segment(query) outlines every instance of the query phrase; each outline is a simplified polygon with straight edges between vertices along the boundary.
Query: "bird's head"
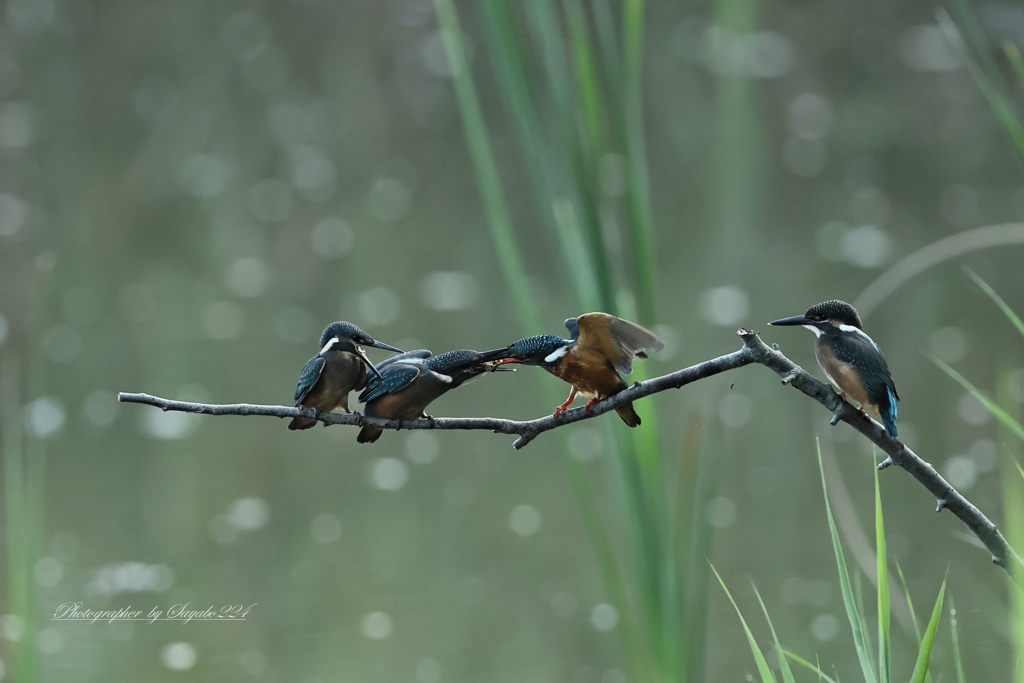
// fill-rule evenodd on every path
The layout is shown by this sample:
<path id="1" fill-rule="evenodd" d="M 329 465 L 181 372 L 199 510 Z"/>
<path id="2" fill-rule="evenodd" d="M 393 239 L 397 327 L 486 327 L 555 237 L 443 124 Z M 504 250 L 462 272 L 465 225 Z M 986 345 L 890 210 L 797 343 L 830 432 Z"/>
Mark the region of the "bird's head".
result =
<path id="1" fill-rule="evenodd" d="M 359 327 L 346 321 L 337 321 L 326 327 L 320 338 L 320 356 L 332 350 L 341 351 L 346 351 L 356 354 L 375 374 L 380 375 L 361 347 L 366 346 L 402 353 L 400 349 L 375 340 Z"/>
<path id="2" fill-rule="evenodd" d="M 506 363 L 519 363 L 529 365 L 545 366 L 553 364 L 573 342 L 554 335 L 537 335 L 521 339 L 509 346 L 507 355 L 501 362 Z"/>
<path id="3" fill-rule="evenodd" d="M 855 308 L 846 302 L 835 300 L 830 300 L 812 306 L 801 316 L 797 316 L 776 320 L 769 323 L 770 325 L 787 326 L 804 326 L 819 335 L 829 330 L 837 330 L 842 331 L 851 328 L 862 330 L 862 322 Z"/>

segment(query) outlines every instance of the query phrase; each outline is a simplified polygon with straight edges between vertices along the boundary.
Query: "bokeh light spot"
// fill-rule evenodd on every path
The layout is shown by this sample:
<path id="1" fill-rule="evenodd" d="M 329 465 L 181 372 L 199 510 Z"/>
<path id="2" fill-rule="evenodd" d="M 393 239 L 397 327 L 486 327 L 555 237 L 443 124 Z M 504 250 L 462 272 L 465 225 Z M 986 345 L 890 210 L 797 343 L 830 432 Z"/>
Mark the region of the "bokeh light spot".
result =
<path id="1" fill-rule="evenodd" d="M 331 544 L 340 539 L 343 530 L 341 521 L 334 515 L 330 513 L 321 513 L 314 518 L 311 524 L 311 533 L 313 537 L 318 543 L 325 544 Z"/>
<path id="2" fill-rule="evenodd" d="M 942 466 L 942 473 L 945 479 L 955 488 L 963 492 L 970 490 L 977 481 L 978 475 L 977 467 L 975 462 L 972 458 L 962 455 L 959 455 L 948 458 Z"/>
<path id="3" fill-rule="evenodd" d="M 191 643 L 180 641 L 167 644 L 161 651 L 161 662 L 169 669 L 175 671 L 185 671 L 191 669 L 195 664 L 197 660 L 197 653 L 195 648 Z"/>
<path id="4" fill-rule="evenodd" d="M 441 450 L 441 446 L 437 437 L 427 431 L 414 431 L 405 437 L 404 450 L 407 459 L 414 463 L 422 465 L 431 463 L 439 457 Z"/>
<path id="5" fill-rule="evenodd" d="M 362 632 L 366 637 L 377 640 L 386 638 L 393 632 L 393 623 L 392 619 L 387 613 L 378 611 L 367 614 L 362 621 Z"/>
<path id="6" fill-rule="evenodd" d="M 9 193 L 0 193 L 0 237 L 9 237 L 14 235 L 20 231 L 24 226 L 28 217 L 28 207 L 26 203 L 13 194 Z"/>
<path id="7" fill-rule="evenodd" d="M 354 231 L 348 223 L 341 218 L 332 216 L 325 218 L 314 225 L 311 234 L 310 242 L 313 253 L 318 257 L 325 260 L 336 260 L 346 255 L 353 249 L 355 238 Z"/>
<path id="8" fill-rule="evenodd" d="M 242 670 L 247 673 L 254 676 L 258 676 L 262 674 L 266 668 L 267 664 L 267 657 L 263 652 L 254 648 L 243 652 L 239 659 L 239 665 Z"/>
<path id="9" fill-rule="evenodd" d="M 850 229 L 844 234 L 841 248 L 844 258 L 853 265 L 864 268 L 877 268 L 884 264 L 888 256 L 890 248 L 890 242 L 888 234 L 876 226 L 870 225 L 866 225 Z"/>
<path id="10" fill-rule="evenodd" d="M 376 488 L 386 491 L 398 491 L 408 482 L 410 472 L 406 464 L 401 459 L 390 457 L 373 459 L 367 463 L 370 482 Z"/>
<path id="11" fill-rule="evenodd" d="M 986 473 L 991 471 L 998 465 L 998 456 L 996 447 L 994 442 L 988 439 L 981 439 L 972 444 L 969 449 L 968 454 L 974 462 L 979 472 Z"/>
<path id="12" fill-rule="evenodd" d="M 0 147 L 11 149 L 18 149 L 26 147 L 32 144 L 34 140 L 34 128 L 31 108 L 25 103 L 11 102 L 0 105 Z"/>
<path id="13" fill-rule="evenodd" d="M 948 364 L 957 363 L 965 357 L 967 350 L 967 338 L 965 334 L 960 328 L 950 326 L 937 329 L 928 337 L 928 346 L 935 355 Z"/>
<path id="14" fill-rule="evenodd" d="M 280 47 L 270 44 L 265 44 L 251 49 L 245 53 L 240 64 L 243 77 L 246 83 L 256 90 L 269 93 L 278 90 L 288 82 L 290 69 L 287 55 Z"/>
<path id="15" fill-rule="evenodd" d="M 812 621 L 810 627 L 811 632 L 814 638 L 821 642 L 827 642 L 832 640 L 839 634 L 840 628 L 839 620 L 833 615 L 829 613 L 823 613 L 816 616 Z"/>
<path id="16" fill-rule="evenodd" d="M 248 257 L 235 260 L 228 269 L 225 280 L 225 284 L 230 292 L 237 296 L 245 298 L 255 298 L 264 293 L 269 283 L 269 271 L 260 258 Z"/>
<path id="17" fill-rule="evenodd" d="M 418 662 L 415 669 L 415 676 L 417 683 L 439 683 L 442 676 L 442 669 L 440 663 L 431 658 L 426 658 Z"/>
<path id="18" fill-rule="evenodd" d="M 509 519 L 509 525 L 513 532 L 521 536 L 531 536 L 539 531 L 542 521 L 542 517 L 539 511 L 533 506 L 527 504 L 523 504 L 515 507 L 510 514 Z"/>
<path id="19" fill-rule="evenodd" d="M 228 165 L 221 157 L 211 154 L 200 153 L 189 157 L 182 166 L 179 176 L 179 181 L 182 188 L 186 193 L 198 198 L 207 199 L 218 196 L 224 192 L 231 177 L 231 170 Z"/>
<path id="20" fill-rule="evenodd" d="M 159 440 L 175 440 L 187 438 L 199 424 L 198 415 L 175 411 L 148 410 L 140 412 L 140 418 L 143 431 L 146 435 Z"/>
<path id="21" fill-rule="evenodd" d="M 429 309 L 440 311 L 460 311 L 472 308 L 479 298 L 479 286 L 476 278 L 472 274 L 461 272 L 435 272 L 429 274 L 424 278 L 421 289 L 422 299 Z"/>
<path id="22" fill-rule="evenodd" d="M 598 631 L 606 632 L 614 629 L 618 623 L 619 615 L 614 606 L 608 603 L 601 603 L 592 608 L 590 618 L 591 625 Z"/>
<path id="23" fill-rule="evenodd" d="M 65 644 L 65 637 L 62 632 L 54 628 L 44 628 L 36 634 L 36 647 L 41 654 L 48 655 L 53 655 L 63 651 Z"/>
<path id="24" fill-rule="evenodd" d="M 66 413 L 64 405 L 59 399 L 51 396 L 43 396 L 25 406 L 25 420 L 26 430 L 31 434 L 39 438 L 46 439 L 56 434 L 64 425 L 66 418 Z"/>
<path id="25" fill-rule="evenodd" d="M 569 449 L 574 459 L 583 462 L 591 462 L 600 458 L 604 452 L 604 440 L 599 430 L 588 427 L 579 427 L 572 431 L 569 437 Z"/>
<path id="26" fill-rule="evenodd" d="M 245 497 L 236 500 L 232 503 L 227 513 L 229 522 L 240 530 L 253 531 L 263 527 L 270 519 L 270 507 L 265 501 L 257 497 Z"/>
<path id="27" fill-rule="evenodd" d="M 356 306 L 361 321 L 370 326 L 382 326 L 390 323 L 397 319 L 400 311 L 400 303 L 397 295 L 390 289 L 383 287 L 375 287 L 356 295 Z"/>
<path id="28" fill-rule="evenodd" d="M 978 426 L 985 424 L 991 419 L 991 413 L 984 404 L 970 392 L 965 392 L 960 398 L 957 404 L 957 411 L 961 419 L 969 425 Z"/>
<path id="29" fill-rule="evenodd" d="M 732 428 L 738 428 L 743 426 L 751 419 L 753 412 L 752 402 L 742 393 L 735 391 L 731 391 L 719 401 L 718 412 L 719 418 L 725 426 Z"/>
<path id="30" fill-rule="evenodd" d="M 705 515 L 710 525 L 717 529 L 724 529 L 729 527 L 737 520 L 737 506 L 731 499 L 723 497 L 716 497 L 709 501 L 705 510 Z"/>
<path id="31" fill-rule="evenodd" d="M 408 211 L 410 207 L 412 194 L 411 189 L 401 180 L 397 178 L 380 178 L 373 183 L 368 198 L 368 205 L 371 215 L 383 221 L 395 221 L 403 217 Z"/>
<path id="32" fill-rule="evenodd" d="M 716 287 L 704 291 L 701 296 L 701 312 L 704 319 L 712 324 L 720 326 L 727 326 L 741 323 L 749 315 L 749 298 L 744 290 L 736 286 L 729 285 Z"/>
<path id="33" fill-rule="evenodd" d="M 791 132 L 798 137 L 810 139 L 819 139 L 825 136 L 831 128 L 832 118 L 831 108 L 822 96 L 812 93 L 805 93 L 796 97 L 790 104 L 788 114 L 788 121 Z"/>
<path id="34" fill-rule="evenodd" d="M 48 588 L 56 586 L 62 579 L 64 575 L 64 571 L 62 563 L 54 557 L 42 557 L 34 564 L 34 576 L 36 581 L 40 586 Z"/>

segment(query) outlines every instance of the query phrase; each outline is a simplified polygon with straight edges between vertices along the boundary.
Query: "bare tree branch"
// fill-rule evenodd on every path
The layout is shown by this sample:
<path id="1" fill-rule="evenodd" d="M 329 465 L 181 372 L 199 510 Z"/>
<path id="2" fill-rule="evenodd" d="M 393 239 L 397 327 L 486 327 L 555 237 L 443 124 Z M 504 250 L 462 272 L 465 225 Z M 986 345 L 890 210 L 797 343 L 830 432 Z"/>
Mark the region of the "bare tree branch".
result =
<path id="1" fill-rule="evenodd" d="M 923 485 L 937 500 L 936 512 L 947 508 L 968 527 L 991 553 L 992 561 L 1020 581 L 1024 581 L 1024 565 L 992 522 L 956 490 L 929 464 L 898 440 L 889 436 L 880 425 L 845 401 L 827 384 L 812 376 L 781 353 L 776 346 L 768 347 L 756 333 L 742 328 L 738 331 L 744 346 L 737 351 L 661 376 L 641 382 L 607 399 L 594 403 L 589 413 L 581 407 L 529 421 L 518 421 L 495 418 L 432 418 L 404 420 L 369 417 L 356 413 L 318 413 L 306 407 L 240 404 L 206 404 L 174 401 L 145 394 L 119 393 L 119 401 L 151 405 L 162 409 L 213 415 L 261 415 L 290 418 L 299 416 L 319 420 L 325 424 L 369 425 L 390 429 L 487 430 L 498 433 L 519 435 L 512 447 L 520 449 L 541 434 L 564 425 L 596 417 L 634 400 L 670 389 L 679 388 L 696 381 L 753 363 L 764 365 L 777 373 L 783 382 L 814 399 L 833 413 L 831 423 L 846 422 L 869 439 L 888 456 L 879 466 L 881 470 L 893 464 L 902 467 Z"/>

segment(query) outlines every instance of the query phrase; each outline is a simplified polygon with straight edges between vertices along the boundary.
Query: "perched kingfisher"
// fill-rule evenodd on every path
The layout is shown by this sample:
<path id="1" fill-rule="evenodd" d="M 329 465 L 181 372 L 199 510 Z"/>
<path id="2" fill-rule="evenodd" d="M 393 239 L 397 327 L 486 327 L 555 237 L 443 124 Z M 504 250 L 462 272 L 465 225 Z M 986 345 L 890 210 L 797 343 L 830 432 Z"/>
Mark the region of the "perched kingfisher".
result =
<path id="1" fill-rule="evenodd" d="M 381 376 L 370 378 L 365 389 L 357 398 L 365 404 L 364 415 L 372 417 L 411 419 L 425 417 L 425 408 L 433 401 L 448 391 L 476 378 L 485 372 L 504 370 L 497 363 L 511 352 L 508 347 L 480 353 L 473 350 L 456 350 L 428 358 L 430 351 L 418 350 L 389 359 L 380 365 Z M 383 431 L 380 427 L 363 426 L 357 437 L 358 443 L 372 443 L 379 439 Z"/>
<path id="2" fill-rule="evenodd" d="M 323 332 L 319 341 L 321 349 L 318 354 L 309 360 L 302 369 L 295 393 L 295 406 L 313 406 L 318 413 L 331 411 L 340 407 L 349 413 L 348 396 L 350 391 L 362 389 L 366 384 L 366 376 L 370 371 L 380 374 L 368 358 L 360 345 L 374 347 L 401 353 L 401 350 L 373 339 L 359 327 L 344 321 L 331 323 Z M 292 430 L 308 429 L 315 425 L 316 420 L 302 417 L 294 417 L 287 427 Z"/>
<path id="3" fill-rule="evenodd" d="M 572 388 L 566 401 L 554 410 L 555 416 L 567 409 L 578 394 L 591 398 L 585 406 L 588 414 L 593 403 L 625 390 L 628 386 L 621 376 L 631 374 L 634 357 L 647 358 L 646 349 L 661 350 L 665 345 L 655 334 L 640 326 L 604 312 L 594 312 L 567 319 L 564 323 L 570 334 L 570 340 L 553 335 L 540 335 L 521 339 L 510 346 L 510 355 L 504 362 L 540 366 L 557 377 L 571 384 Z M 629 427 L 637 427 L 642 423 L 631 402 L 615 409 L 619 416 Z"/>
<path id="4" fill-rule="evenodd" d="M 877 345 L 863 330 L 859 313 L 849 304 L 835 299 L 811 306 L 804 315 L 772 321 L 771 325 L 801 325 L 816 334 L 815 355 L 818 363 L 831 383 L 844 399 L 852 398 L 879 419 L 889 436 L 895 438 L 897 434 L 896 424 L 898 395 L 886 361 Z"/>

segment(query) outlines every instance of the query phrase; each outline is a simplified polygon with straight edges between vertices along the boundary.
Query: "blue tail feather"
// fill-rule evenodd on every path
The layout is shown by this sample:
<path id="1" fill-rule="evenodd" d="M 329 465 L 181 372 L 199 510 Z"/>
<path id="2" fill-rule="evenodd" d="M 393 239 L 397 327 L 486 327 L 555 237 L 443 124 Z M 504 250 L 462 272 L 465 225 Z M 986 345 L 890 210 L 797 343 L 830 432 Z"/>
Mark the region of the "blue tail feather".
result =
<path id="1" fill-rule="evenodd" d="M 896 420 L 898 411 L 897 398 L 892 388 L 887 388 L 889 403 L 887 410 L 880 411 L 883 425 L 888 435 L 894 438 L 897 436 L 897 431 Z"/>

